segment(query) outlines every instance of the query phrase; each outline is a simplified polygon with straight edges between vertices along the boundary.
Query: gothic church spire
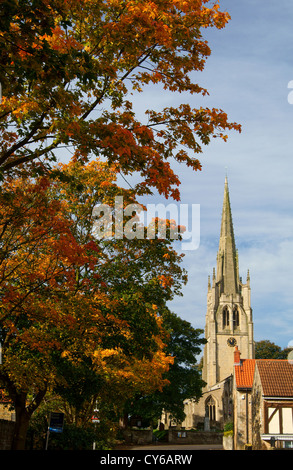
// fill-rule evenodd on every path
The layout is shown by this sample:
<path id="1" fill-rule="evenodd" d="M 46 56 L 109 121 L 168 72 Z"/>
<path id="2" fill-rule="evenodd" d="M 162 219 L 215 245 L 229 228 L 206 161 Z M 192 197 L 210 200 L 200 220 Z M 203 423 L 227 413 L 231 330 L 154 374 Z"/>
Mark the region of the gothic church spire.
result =
<path id="1" fill-rule="evenodd" d="M 217 261 L 217 276 L 216 281 L 220 287 L 220 293 L 231 294 L 235 294 L 239 293 L 239 283 L 238 260 L 237 252 L 235 242 L 233 224 L 227 176 L 226 176 L 225 181 L 224 196 L 222 212 L 221 228 Z"/>

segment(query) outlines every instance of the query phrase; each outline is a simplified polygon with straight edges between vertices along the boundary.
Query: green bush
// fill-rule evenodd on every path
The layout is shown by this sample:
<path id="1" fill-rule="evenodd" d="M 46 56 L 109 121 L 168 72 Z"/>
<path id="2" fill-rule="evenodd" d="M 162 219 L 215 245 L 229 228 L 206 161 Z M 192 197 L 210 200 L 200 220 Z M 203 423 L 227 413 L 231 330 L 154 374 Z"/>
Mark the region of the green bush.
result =
<path id="1" fill-rule="evenodd" d="M 158 441 L 165 441 L 167 439 L 168 431 L 166 430 L 154 430 L 153 433 L 154 438 Z"/>
<path id="2" fill-rule="evenodd" d="M 233 422 L 227 422 L 226 424 L 225 422 L 224 429 L 224 433 L 225 435 L 229 435 L 233 434 L 234 427 Z"/>
<path id="3" fill-rule="evenodd" d="M 49 441 L 48 450 L 91 450 L 93 447 L 93 443 L 96 437 L 95 431 L 92 425 L 87 428 L 81 428 L 74 425 L 65 424 L 62 433 L 55 433 L 51 432 L 49 436 Z"/>

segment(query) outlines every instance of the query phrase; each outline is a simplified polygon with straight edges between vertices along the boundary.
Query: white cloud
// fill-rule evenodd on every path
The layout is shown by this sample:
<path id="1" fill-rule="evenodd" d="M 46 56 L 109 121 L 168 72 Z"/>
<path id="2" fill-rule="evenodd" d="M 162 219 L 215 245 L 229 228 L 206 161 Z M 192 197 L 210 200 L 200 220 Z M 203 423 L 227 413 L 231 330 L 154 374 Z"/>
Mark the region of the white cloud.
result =
<path id="1" fill-rule="evenodd" d="M 219 5 L 231 13 L 232 20 L 225 30 L 207 32 L 212 51 L 204 72 L 195 76 L 210 92 L 210 98 L 190 97 L 190 105 L 203 105 L 222 108 L 231 120 L 240 122 L 243 127 L 243 134 L 231 133 L 228 142 L 213 141 L 200 157 L 203 167 L 202 172 L 191 174 L 183 168 L 179 169 L 182 183 L 182 201 L 201 204 L 201 244 L 198 250 L 186 254 L 185 263 L 189 272 L 189 284 L 184 290 L 184 296 L 173 303 L 176 312 L 198 327 L 204 327 L 206 307 L 207 278 L 215 265 L 219 237 L 225 172 L 228 176 L 236 242 L 239 251 L 240 275 L 245 276 L 248 268 L 251 275 L 252 305 L 254 313 L 255 340 L 269 339 L 285 348 L 293 336 L 292 306 L 293 296 L 292 282 L 293 272 L 293 106 L 288 103 L 288 82 L 293 79 L 292 54 L 292 24 L 293 5 L 291 0 L 283 0 L 282 4 L 263 0 L 222 0 Z M 171 95 L 169 105 L 173 104 Z"/>

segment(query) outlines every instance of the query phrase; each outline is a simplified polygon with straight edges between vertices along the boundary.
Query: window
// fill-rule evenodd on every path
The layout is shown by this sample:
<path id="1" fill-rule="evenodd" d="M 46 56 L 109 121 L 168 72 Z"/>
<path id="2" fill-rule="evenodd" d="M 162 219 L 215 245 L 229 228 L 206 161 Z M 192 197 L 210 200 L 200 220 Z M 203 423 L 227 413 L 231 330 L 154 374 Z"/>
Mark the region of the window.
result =
<path id="1" fill-rule="evenodd" d="M 229 310 L 227 306 L 225 306 L 223 310 L 223 317 L 222 315 L 223 321 L 223 328 L 229 327 Z"/>
<path id="2" fill-rule="evenodd" d="M 216 419 L 216 404 L 214 398 L 211 396 L 207 399 L 206 404 L 206 415 L 210 420 L 211 421 L 215 421 Z"/>
<path id="3" fill-rule="evenodd" d="M 293 441 L 284 441 L 284 448 L 289 449 L 293 449 Z"/>
<path id="4" fill-rule="evenodd" d="M 235 329 L 239 327 L 239 311 L 237 306 L 235 306 L 233 310 L 233 329 Z"/>

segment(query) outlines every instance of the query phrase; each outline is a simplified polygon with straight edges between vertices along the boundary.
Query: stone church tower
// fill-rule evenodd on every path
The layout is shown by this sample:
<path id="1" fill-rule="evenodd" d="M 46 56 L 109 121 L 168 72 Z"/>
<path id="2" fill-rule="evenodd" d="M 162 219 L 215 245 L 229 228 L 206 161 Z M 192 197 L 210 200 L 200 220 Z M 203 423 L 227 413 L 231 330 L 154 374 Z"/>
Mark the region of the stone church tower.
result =
<path id="1" fill-rule="evenodd" d="M 189 399 L 184 402 L 186 418 L 181 425 L 186 429 L 201 428 L 208 430 L 212 428 L 223 428 L 224 423 L 231 420 L 233 415 L 233 383 L 234 355 L 235 345 L 240 350 L 242 359 L 254 359 L 253 323 L 250 299 L 250 277 L 248 271 L 245 285 L 239 276 L 238 256 L 235 243 L 227 176 L 225 182 L 219 245 L 216 272 L 214 268 L 212 279 L 208 281 L 207 307 L 205 331 L 205 338 L 207 342 L 204 349 L 202 378 L 207 383 L 202 392 L 202 396 L 198 402 Z"/>
<path id="2" fill-rule="evenodd" d="M 244 284 L 239 276 L 238 255 L 235 243 L 227 177 L 225 181 L 224 196 L 219 246 L 217 257 L 217 269 L 213 271 L 212 282 L 208 281 L 207 307 L 205 333 L 207 343 L 204 350 L 203 367 L 203 379 L 207 384 L 208 388 L 223 380 L 233 373 L 234 348 L 237 344 L 243 358 L 249 359 L 254 358 L 254 346 L 252 312 L 250 301 L 250 279 L 248 270 L 246 283 Z"/>

